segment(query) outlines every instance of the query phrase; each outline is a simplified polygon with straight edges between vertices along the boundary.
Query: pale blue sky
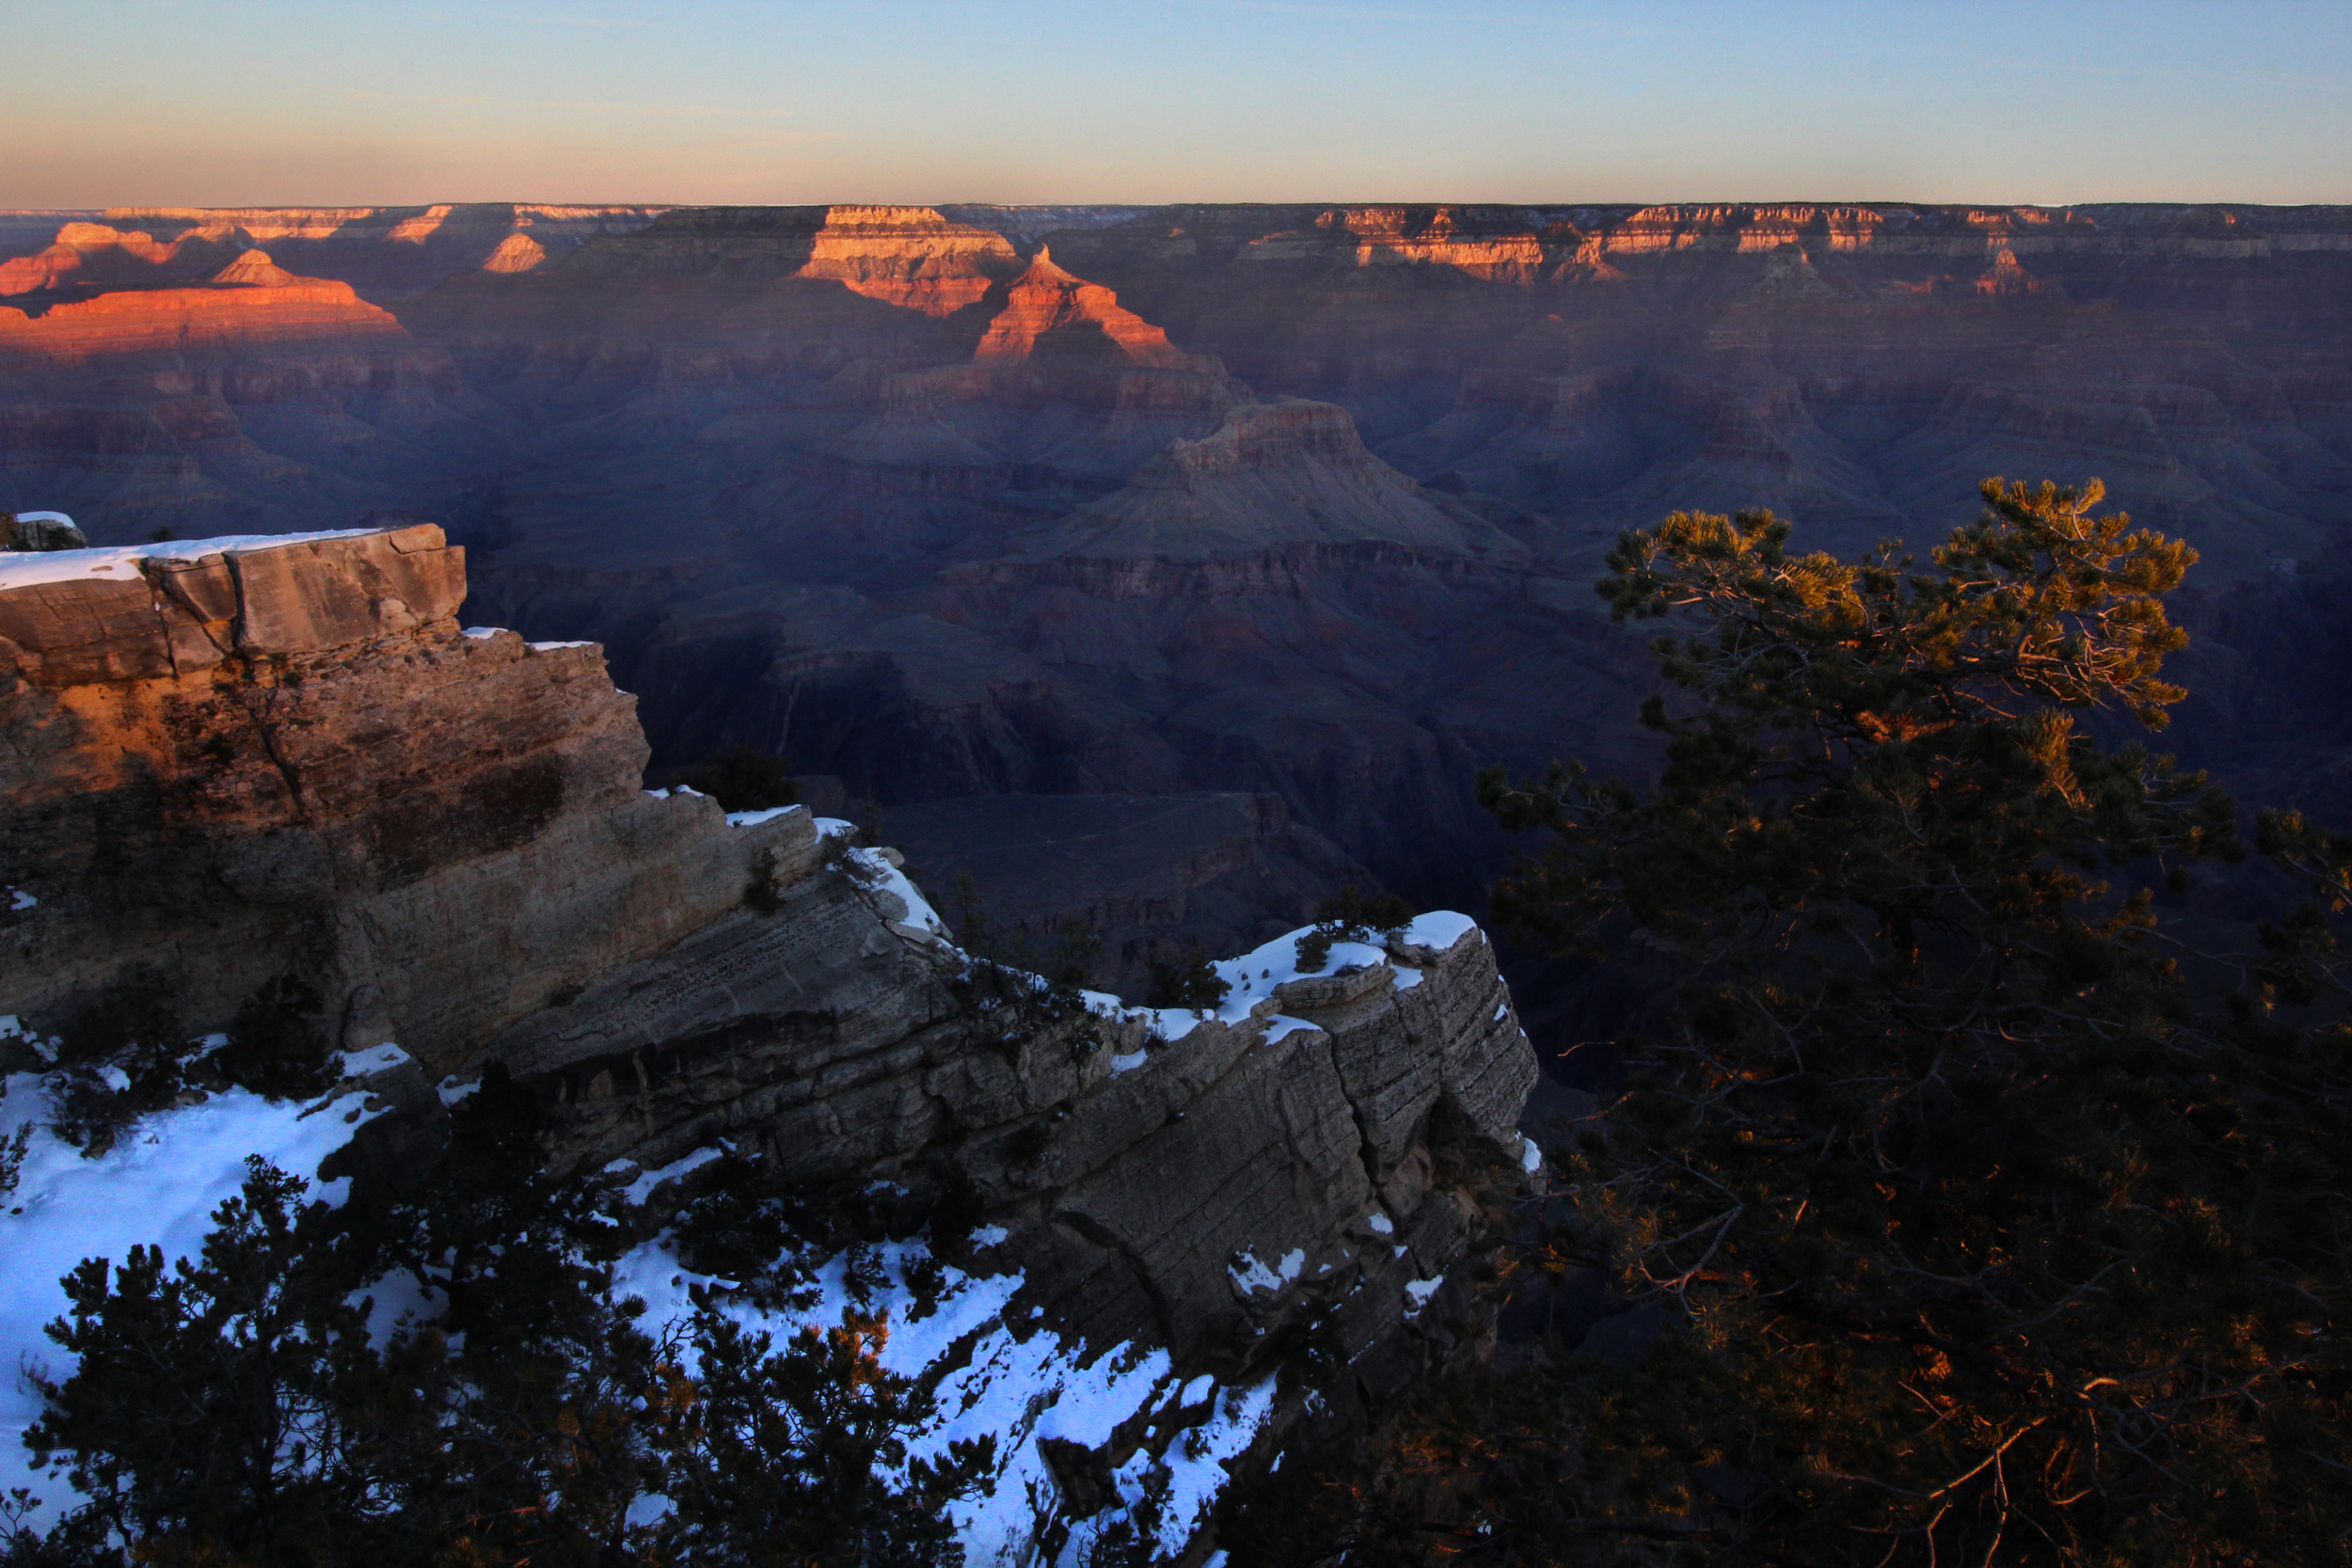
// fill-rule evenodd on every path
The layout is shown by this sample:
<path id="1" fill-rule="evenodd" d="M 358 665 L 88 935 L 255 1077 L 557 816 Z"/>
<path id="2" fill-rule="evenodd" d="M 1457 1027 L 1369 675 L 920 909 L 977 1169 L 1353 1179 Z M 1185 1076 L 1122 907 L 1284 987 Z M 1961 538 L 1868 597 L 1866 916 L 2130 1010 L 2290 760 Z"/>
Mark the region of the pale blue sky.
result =
<path id="1" fill-rule="evenodd" d="M 0 103 L 0 206 L 359 204 L 484 199 L 565 201 L 1764 200 L 1769 199 L 2352 201 L 2352 0 L 1908 0 L 1685 4 L 1392 0 L 1205 0 L 1125 4 L 670 0 L 658 6 L 602 0 L 14 0 L 0 15 L 8 89 Z"/>

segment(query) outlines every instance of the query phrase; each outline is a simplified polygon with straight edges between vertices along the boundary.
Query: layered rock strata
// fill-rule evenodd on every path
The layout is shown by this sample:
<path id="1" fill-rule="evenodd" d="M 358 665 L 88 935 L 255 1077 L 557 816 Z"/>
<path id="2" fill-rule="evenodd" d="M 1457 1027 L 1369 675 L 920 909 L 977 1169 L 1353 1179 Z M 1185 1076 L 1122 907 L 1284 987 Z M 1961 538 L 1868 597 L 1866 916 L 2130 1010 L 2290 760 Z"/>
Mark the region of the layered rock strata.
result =
<path id="1" fill-rule="evenodd" d="M 388 531 L 50 553 L 0 564 L 0 729 L 11 741 L 0 767 L 0 864 L 22 896 L 0 936 L 9 1009 L 54 1020 L 142 970 L 166 978 L 193 1024 L 221 1020 L 264 980 L 290 972 L 315 985 L 355 1030 L 392 1027 L 421 1060 L 449 1070 L 510 1022 L 612 964 L 659 952 L 738 904 L 777 830 L 732 831 L 707 799 L 646 797 L 638 784 L 646 753 L 630 698 L 614 690 L 594 646 L 530 643 L 511 632 L 464 634 L 453 617 L 464 594 L 463 555 L 425 526 Z"/>
<path id="2" fill-rule="evenodd" d="M 1458 1269 L 1522 1166 L 1516 1123 L 1536 1069 L 1482 934 L 1461 916 L 1425 916 L 1378 946 L 1343 943 L 1304 973 L 1287 939 L 1223 966 L 1233 990 L 1213 1010 L 1153 1013 L 991 969 L 951 946 L 888 850 L 853 850 L 800 807 L 729 818 L 703 797 L 638 787 L 647 748 L 597 649 L 456 626 L 464 561 L 434 527 L 44 554 L 0 563 L 0 856 L 11 895 L 0 917 L 0 1006 L 52 1028 L 115 982 L 155 975 L 195 1030 L 220 1026 L 261 983 L 289 973 L 320 990 L 352 1046 L 398 1038 L 421 1066 L 412 1102 L 437 1115 L 431 1081 L 500 1065 L 549 1106 L 560 1167 L 593 1171 L 623 1159 L 652 1168 L 724 1139 L 788 1186 L 978 1196 L 983 1254 L 1026 1271 L 1025 1301 L 1098 1346 L 1131 1340 L 1168 1348 L 1182 1365 L 1254 1377 L 1311 1345 L 1337 1352 L 1350 1377 L 1326 1392 L 1343 1403 L 1385 1398 L 1458 1343 L 1470 1297 Z"/>

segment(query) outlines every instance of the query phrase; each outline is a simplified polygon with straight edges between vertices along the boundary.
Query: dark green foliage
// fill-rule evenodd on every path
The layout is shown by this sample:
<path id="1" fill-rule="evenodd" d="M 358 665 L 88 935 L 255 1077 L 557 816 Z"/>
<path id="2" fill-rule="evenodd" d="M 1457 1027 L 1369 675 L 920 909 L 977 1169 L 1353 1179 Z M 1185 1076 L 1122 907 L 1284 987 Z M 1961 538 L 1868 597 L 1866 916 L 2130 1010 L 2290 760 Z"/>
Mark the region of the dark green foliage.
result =
<path id="1" fill-rule="evenodd" d="M 884 1370 L 878 1356 L 888 1337 L 888 1322 L 850 1310 L 836 1329 L 804 1328 L 775 1352 L 769 1335 L 749 1333 L 729 1319 L 707 1314 L 695 1325 L 700 1375 L 691 1382 L 675 1374 L 658 1407 L 663 1418 L 656 1443 L 667 1461 L 663 1485 L 676 1511 L 657 1533 L 655 1560 L 786 1568 L 924 1568 L 962 1562 L 943 1513 L 947 1504 L 977 1489 L 993 1465 L 993 1439 L 953 1442 L 946 1461 L 909 1463 L 907 1483 L 894 1486 L 879 1469 L 906 1462 L 904 1434 L 932 1418 L 934 1402 L 916 1383 Z"/>
<path id="2" fill-rule="evenodd" d="M 1081 915 L 1065 916 L 1058 924 L 1057 939 L 1046 958 L 1042 972 L 1053 986 L 1065 992 L 1074 992 L 1089 986 L 1101 951 L 1101 940 L 1090 922 Z"/>
<path id="3" fill-rule="evenodd" d="M 817 1248 L 805 1207 L 787 1198 L 768 1194 L 755 1165 L 732 1152 L 712 1163 L 706 1193 L 681 1208 L 673 1225 L 679 1259 L 696 1271 L 729 1281 L 734 1293 L 765 1309 L 804 1309 L 818 1298 L 817 1278 L 804 1259 Z"/>
<path id="4" fill-rule="evenodd" d="M 1295 943 L 1299 969 L 1309 973 L 1319 971 L 1328 960 L 1335 942 L 1364 942 L 1410 923 L 1415 913 L 1401 898 L 1385 894 L 1367 899 L 1352 884 L 1343 888 L 1340 895 L 1320 905 L 1316 925 Z"/>
<path id="5" fill-rule="evenodd" d="M 680 1338 L 657 1343 L 633 1322 L 639 1304 L 612 1302 L 610 1263 L 620 1229 L 594 1207 L 594 1187 L 561 1185 L 544 1177 L 538 1101 L 493 1069 L 454 1111 L 447 1148 L 412 1190 L 390 1201 L 304 1206 L 301 1182 L 256 1160 L 241 1196 L 219 1208 L 200 1258 L 167 1271 L 155 1248 L 138 1248 L 120 1268 L 90 1259 L 66 1281 L 73 1310 L 50 1331 L 80 1362 L 72 1377 L 43 1388 L 48 1407 L 27 1441 L 84 1494 L 82 1507 L 42 1540 L 21 1530 L 4 1545 L 10 1568 L 117 1561 L 100 1534 L 135 1542 L 141 1560 L 192 1563 L 604 1564 L 621 1562 L 952 1563 L 958 1557 L 941 1511 L 978 1483 L 991 1464 L 987 1446 L 957 1445 L 943 1465 L 907 1465 L 902 1484 L 877 1472 L 901 1465 L 908 1428 L 930 1416 L 930 1395 L 878 1364 L 886 1323 L 853 1314 L 838 1331 L 801 1335 L 778 1353 L 706 1307 Z M 759 1257 L 760 1245 L 790 1238 L 784 1207 L 713 1196 L 689 1210 L 686 1238 L 703 1263 L 732 1258 L 745 1297 L 788 1304 L 800 1280 L 798 1257 Z M 424 1283 L 439 1313 L 371 1344 L 363 1289 L 399 1268 Z M 675 1505 L 663 1520 L 629 1524 L 631 1503 L 659 1494 Z M 859 1266 L 871 1280 L 881 1257 L 868 1245 Z"/>
<path id="6" fill-rule="evenodd" d="M 738 746 L 713 754 L 690 773 L 686 781 L 689 787 L 717 800 L 726 812 L 763 810 L 798 803 L 798 792 L 786 757 L 760 752 L 749 747 Z"/>
<path id="7" fill-rule="evenodd" d="M 322 1093 L 338 1081 L 340 1063 L 330 1053 L 328 1036 L 321 1021 L 325 1004 L 317 990 L 290 974 L 266 982 L 240 1005 L 228 1031 L 228 1042 L 214 1054 L 213 1063 L 230 1082 L 274 1100 L 305 1098 Z"/>
<path id="8" fill-rule="evenodd" d="M 1217 974 L 1202 945 L 1195 943 L 1184 960 L 1152 960 L 1144 1006 L 1156 1008 L 1185 1008 L 1204 1012 L 1216 1009 L 1231 990 L 1230 985 Z"/>
<path id="9" fill-rule="evenodd" d="M 1146 1481 L 1143 1496 L 1131 1505 L 1118 1502 L 1092 1519 L 1081 1522 L 1073 1533 L 1079 1544 L 1075 1560 L 1085 1568 L 1152 1568 L 1168 1560 L 1159 1550 L 1159 1533 L 1166 1521 L 1168 1478 L 1165 1470 L 1153 1469 Z"/>
<path id="10" fill-rule="evenodd" d="M 358 1437 L 344 1418 L 335 1384 L 352 1370 L 320 1349 L 352 1338 L 359 1316 L 311 1276 L 306 1243 L 300 1182 L 255 1159 L 243 1196 L 222 1204 L 199 1259 L 167 1271 L 158 1249 L 139 1246 L 111 1276 L 105 1259 L 85 1260 L 65 1281 L 72 1313 L 51 1327 L 50 1336 L 81 1363 L 64 1386 L 41 1385 L 50 1407 L 25 1436 L 39 1463 L 58 1452 L 71 1456 L 70 1479 L 105 1526 L 121 1539 L 151 1543 L 159 1556 L 199 1557 L 209 1551 L 241 1558 L 279 1538 L 316 1538 L 357 1499 L 331 1477 Z"/>
<path id="11" fill-rule="evenodd" d="M 172 1103 L 183 1086 L 187 1039 L 174 1005 L 171 987 L 157 971 L 137 970 L 108 985 L 62 1032 L 56 1069 L 50 1084 L 56 1128 L 61 1136 L 93 1157 L 105 1151 L 135 1117 Z"/>
<path id="12" fill-rule="evenodd" d="M 2090 513 L 2101 493 L 1987 483 L 1985 514 L 1915 568 L 1882 552 L 1856 563 L 1787 554 L 1788 524 L 1681 514 L 1620 542 L 1601 591 L 1620 618 L 1682 614 L 1697 628 L 1655 645 L 1674 701 L 1648 705 L 1666 759 L 1651 792 L 1559 768 L 1533 786 L 1487 776 L 1481 796 L 1508 827 L 1549 835 L 1495 891 L 1497 913 L 1561 949 L 1602 953 L 1633 931 L 1672 954 L 1683 981 L 1665 1037 L 1639 1043 L 1629 1090 L 1578 1147 L 1550 1151 L 1581 1217 L 1519 1265 L 1605 1264 L 1626 1301 L 1659 1303 L 1668 1324 L 1636 1370 L 1579 1357 L 1430 1400 L 1383 1463 L 1429 1488 L 1423 1515 L 1350 1560 L 1395 1560 L 1462 1529 L 1479 1561 L 2341 1563 L 2352 1557 L 2344 1326 L 2352 1215 L 2339 915 L 2352 888 L 2352 844 L 2282 816 L 2265 822 L 2262 848 L 2312 880 L 2314 899 L 2265 930 L 2263 952 L 2200 959 L 2161 922 L 2153 890 L 2187 862 L 2241 855 L 2229 800 L 2136 744 L 2106 749 L 2075 727 L 2073 710 L 2114 706 L 2154 727 L 2183 692 L 2159 679 L 2162 657 L 2184 642 L 2160 602 L 2195 557 L 2182 545 Z"/>
<path id="13" fill-rule="evenodd" d="M 953 927 L 958 943 L 966 952 L 978 955 L 994 951 L 996 932 L 986 910 L 976 879 L 968 870 L 958 871 L 952 889 Z"/>

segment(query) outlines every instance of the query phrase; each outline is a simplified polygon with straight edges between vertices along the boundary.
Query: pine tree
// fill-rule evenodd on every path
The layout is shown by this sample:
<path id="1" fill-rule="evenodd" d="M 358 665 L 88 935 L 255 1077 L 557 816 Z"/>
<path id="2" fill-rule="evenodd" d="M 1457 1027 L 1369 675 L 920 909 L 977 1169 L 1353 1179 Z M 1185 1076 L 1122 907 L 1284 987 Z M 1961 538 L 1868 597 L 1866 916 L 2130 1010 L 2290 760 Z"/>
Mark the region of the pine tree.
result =
<path id="1" fill-rule="evenodd" d="M 2262 951 L 2217 959 L 2192 952 L 2156 895 L 2192 863 L 2243 855 L 2228 799 L 2136 741 L 2104 746 L 2076 717 L 2108 708 L 2154 729 L 2183 694 L 2160 666 L 2185 641 L 2161 602 L 2196 558 L 2185 546 L 2094 511 L 2102 491 L 1991 483 L 1984 514 L 1917 565 L 1883 547 L 1857 563 L 1788 552 L 1785 521 L 1683 514 L 1620 540 L 1600 590 L 1619 619 L 1670 617 L 1693 627 L 1654 644 L 1666 690 L 1644 713 L 1666 742 L 1657 784 L 1645 791 L 1559 766 L 1538 784 L 1486 776 L 1481 796 L 1507 827 L 1549 835 L 1494 891 L 1497 914 L 1559 950 L 1605 955 L 1636 937 L 1671 954 L 1681 980 L 1663 1037 L 1637 1043 L 1629 1090 L 1554 1161 L 1579 1218 L 1525 1266 L 1598 1265 L 1665 1326 L 1633 1368 L 1570 1355 L 1540 1373 L 1452 1386 L 1389 1453 L 1392 1479 L 1445 1477 L 1453 1511 L 1391 1538 L 1499 1561 L 2343 1563 L 2352 1552 L 2344 1316 L 2352 1214 L 2343 1010 L 2333 918 L 2346 907 L 2352 844 L 2284 816 L 2265 819 L 2262 847 L 2310 879 L 2314 898 L 2264 931 Z"/>

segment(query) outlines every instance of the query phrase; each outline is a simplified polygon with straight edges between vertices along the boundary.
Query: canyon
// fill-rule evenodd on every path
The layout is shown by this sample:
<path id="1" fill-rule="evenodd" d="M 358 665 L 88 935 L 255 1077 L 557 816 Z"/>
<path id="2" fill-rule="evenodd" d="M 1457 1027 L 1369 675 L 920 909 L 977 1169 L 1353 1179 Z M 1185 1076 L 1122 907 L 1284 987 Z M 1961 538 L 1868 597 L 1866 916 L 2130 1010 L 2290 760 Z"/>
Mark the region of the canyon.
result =
<path id="1" fill-rule="evenodd" d="M 992 801 L 1274 797 L 1295 832 L 1317 836 L 1205 927 L 1177 893 L 1126 899 L 1113 943 L 1131 966 L 1206 934 L 1232 949 L 1288 927 L 1359 872 L 1422 904 L 1471 907 L 1509 848 L 1470 800 L 1475 770 L 1573 755 L 1621 772 L 1651 766 L 1633 716 L 1649 680 L 1642 641 L 1602 616 L 1588 588 L 1617 531 L 1681 508 L 1770 507 L 1796 520 L 1798 545 L 1851 553 L 1890 537 L 1922 548 L 1973 515 L 1979 478 L 2104 478 L 2113 502 L 2201 553 L 2177 610 L 2198 638 L 2177 666 L 2192 693 L 2166 741 L 2253 799 L 2352 811 L 2352 717 L 2332 681 L 2352 457 L 2352 210 L 2231 205 L 1972 208 L 1881 203 L 1640 207 L 1242 206 L 400 209 L 0 214 L 0 506 L 66 510 L 102 545 L 183 534 L 436 524 L 469 550 L 473 613 L 540 641 L 596 640 L 638 706 L 657 771 L 750 745 L 893 811 L 960 811 L 961 844 L 985 841 Z M 1608 1026 L 1534 989 L 1522 997 L 1546 1053 Z M 1118 891 L 1073 868 L 1069 910 L 1111 929 Z M 1006 868 L 1000 903 L 1041 932 L 1053 914 Z M 1240 827 L 1201 867 L 1248 860 Z"/>

